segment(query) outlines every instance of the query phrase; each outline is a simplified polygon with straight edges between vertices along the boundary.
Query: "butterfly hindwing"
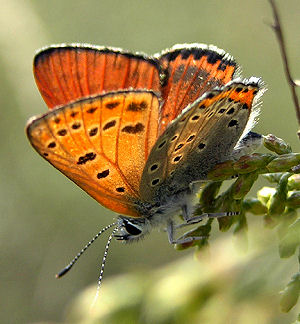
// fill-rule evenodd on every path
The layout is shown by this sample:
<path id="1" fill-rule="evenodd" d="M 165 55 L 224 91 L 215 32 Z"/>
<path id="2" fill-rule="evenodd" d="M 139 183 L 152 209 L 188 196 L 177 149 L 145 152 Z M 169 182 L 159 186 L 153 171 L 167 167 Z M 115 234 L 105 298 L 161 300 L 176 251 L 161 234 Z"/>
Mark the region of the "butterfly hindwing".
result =
<path id="1" fill-rule="evenodd" d="M 145 162 L 157 138 L 159 105 L 158 97 L 151 91 L 137 91 L 120 91 L 83 99 L 68 105 L 53 109 L 47 113 L 30 121 L 27 128 L 28 138 L 35 149 L 48 161 L 103 205 L 116 212 L 135 217 L 139 216 L 134 207 L 134 202 L 139 199 L 139 185 Z"/>
<path id="2" fill-rule="evenodd" d="M 163 52 L 158 58 L 165 74 L 165 80 L 162 80 L 162 97 L 164 101 L 160 118 L 160 135 L 165 130 L 169 123 L 179 115 L 183 109 L 200 97 L 206 92 L 212 90 L 213 88 L 222 86 L 231 81 L 237 69 L 237 65 L 233 58 L 226 52 L 212 45 L 198 44 L 185 44 L 181 45 L 176 45 L 172 48 Z"/>
<path id="3" fill-rule="evenodd" d="M 211 91 L 189 106 L 174 120 L 160 137 L 152 150 L 144 170 L 140 188 L 143 199 L 150 201 L 154 200 L 169 192 L 176 192 L 188 187 L 190 183 L 206 179 L 207 172 L 218 163 L 223 161 L 231 155 L 232 151 L 245 129 L 252 110 L 253 100 L 260 87 L 258 79 L 247 82 L 232 82 L 220 89 Z"/>
<path id="4" fill-rule="evenodd" d="M 57 106 L 64 105 L 87 96 L 125 89 L 146 89 L 159 92 L 160 83 L 159 76 L 159 65 L 158 61 L 141 54 L 131 54 L 120 49 L 100 47 L 90 45 L 76 44 L 71 45 L 66 45 L 52 46 L 42 50 L 35 56 L 33 69 L 36 82 L 42 96 L 50 109 Z"/>

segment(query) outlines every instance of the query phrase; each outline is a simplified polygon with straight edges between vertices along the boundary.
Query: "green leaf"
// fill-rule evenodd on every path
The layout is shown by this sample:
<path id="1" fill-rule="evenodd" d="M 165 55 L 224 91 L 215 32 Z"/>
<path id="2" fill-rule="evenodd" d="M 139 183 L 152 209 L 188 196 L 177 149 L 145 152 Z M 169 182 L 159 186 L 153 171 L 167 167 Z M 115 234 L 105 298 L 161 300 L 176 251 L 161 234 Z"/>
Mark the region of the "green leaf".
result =
<path id="1" fill-rule="evenodd" d="M 281 178 L 278 184 L 275 192 L 270 198 L 267 205 L 269 214 L 274 217 L 279 217 L 284 212 L 285 208 L 285 203 L 287 198 L 287 194 L 288 190 L 287 191 L 288 178 L 290 177 L 290 173 L 284 173 Z"/>
<path id="2" fill-rule="evenodd" d="M 291 280 L 286 287 L 281 293 L 282 295 L 280 303 L 281 309 L 284 312 L 288 312 L 296 304 L 300 294 L 300 272 L 299 272 L 293 276 Z"/>
<path id="3" fill-rule="evenodd" d="M 278 155 L 290 153 L 292 152 L 291 146 L 285 142 L 285 141 L 280 138 L 279 138 L 272 134 L 268 134 L 267 136 L 264 136 L 264 146 L 271 151 L 276 152 Z"/>
<path id="4" fill-rule="evenodd" d="M 300 244 L 300 219 L 298 219 L 292 224 L 287 228 L 286 233 L 281 239 L 279 245 L 279 250 L 280 256 L 281 258 L 285 258 L 289 257 L 294 254 L 297 248 Z"/>

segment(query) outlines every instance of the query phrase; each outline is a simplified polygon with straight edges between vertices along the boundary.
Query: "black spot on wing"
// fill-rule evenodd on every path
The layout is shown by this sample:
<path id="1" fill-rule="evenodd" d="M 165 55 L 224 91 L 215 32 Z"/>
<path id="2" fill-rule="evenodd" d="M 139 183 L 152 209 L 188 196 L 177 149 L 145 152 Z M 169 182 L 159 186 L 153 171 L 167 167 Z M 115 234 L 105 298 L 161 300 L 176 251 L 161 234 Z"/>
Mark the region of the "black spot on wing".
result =
<path id="1" fill-rule="evenodd" d="M 187 140 L 187 142 L 189 142 L 193 141 L 193 140 L 195 137 L 195 135 L 190 135 Z"/>
<path id="2" fill-rule="evenodd" d="M 92 128 L 89 132 L 89 136 L 91 136 L 91 137 L 96 135 L 98 131 L 98 127 L 94 127 L 96 128 Z"/>
<path id="3" fill-rule="evenodd" d="M 177 156 L 173 159 L 174 164 L 175 163 L 176 163 L 180 161 L 182 157 L 182 155 L 179 155 Z"/>
<path id="4" fill-rule="evenodd" d="M 236 120 L 232 120 L 228 123 L 228 127 L 232 127 L 238 125 L 238 121 Z"/>
<path id="5" fill-rule="evenodd" d="M 89 153 L 88 153 L 83 156 L 79 157 L 78 161 L 77 162 L 78 165 L 82 165 L 88 162 L 89 161 L 91 161 L 95 159 L 96 158 L 96 154 L 92 152 L 91 152 Z"/>
<path id="6" fill-rule="evenodd" d="M 97 109 L 97 107 L 92 107 L 88 109 L 87 112 L 87 113 L 91 114 L 95 112 Z"/>
<path id="7" fill-rule="evenodd" d="M 67 130 L 66 129 L 62 129 L 60 130 L 56 133 L 60 136 L 65 136 L 67 134 Z"/>
<path id="8" fill-rule="evenodd" d="M 105 107 L 108 109 L 113 109 L 120 105 L 120 102 L 118 101 L 114 101 L 116 102 L 109 102 L 105 104 Z"/>
<path id="9" fill-rule="evenodd" d="M 104 131 L 115 126 L 116 124 L 116 120 L 113 120 L 107 123 L 103 126 L 103 131 Z"/>
<path id="10" fill-rule="evenodd" d="M 213 93 L 209 93 L 206 97 L 208 99 L 210 99 L 214 98 L 215 94 Z"/>
<path id="11" fill-rule="evenodd" d="M 150 171 L 153 172 L 158 169 L 158 164 L 154 163 L 156 164 L 154 164 L 150 167 Z"/>
<path id="12" fill-rule="evenodd" d="M 152 180 L 151 184 L 152 186 L 156 186 L 160 181 L 160 180 L 161 179 L 157 178 L 153 180 Z"/>
<path id="13" fill-rule="evenodd" d="M 128 104 L 127 109 L 129 111 L 135 111 L 133 112 L 141 111 L 145 110 L 148 106 L 146 101 L 141 101 L 143 102 L 132 102 Z"/>
<path id="14" fill-rule="evenodd" d="M 194 121 L 195 121 L 199 119 L 201 117 L 199 115 L 195 115 L 189 120 Z"/>
<path id="15" fill-rule="evenodd" d="M 175 148 L 175 151 L 177 151 L 183 147 L 185 145 L 181 143 Z"/>
<path id="16" fill-rule="evenodd" d="M 101 179 L 107 177 L 109 174 L 109 169 L 107 169 L 103 171 L 98 173 L 97 176 L 98 179 Z"/>
<path id="17" fill-rule="evenodd" d="M 144 126 L 142 123 L 137 123 L 137 124 L 133 126 L 129 125 L 122 128 L 122 132 L 124 132 L 130 134 L 135 134 L 139 133 L 143 131 L 145 127 Z"/>
<path id="18" fill-rule="evenodd" d="M 71 128 L 75 130 L 80 128 L 81 126 L 82 125 L 78 122 L 76 122 L 70 127 L 73 127 Z"/>
<path id="19" fill-rule="evenodd" d="M 55 148 L 56 147 L 56 143 L 54 142 L 52 142 L 48 144 L 48 148 Z"/>
<path id="20" fill-rule="evenodd" d="M 165 140 L 158 145 L 158 149 L 160 149 L 166 144 L 166 140 Z"/>
<path id="21" fill-rule="evenodd" d="M 234 108 L 230 108 L 227 112 L 226 114 L 229 114 L 227 115 L 232 114 L 233 114 L 235 110 Z"/>

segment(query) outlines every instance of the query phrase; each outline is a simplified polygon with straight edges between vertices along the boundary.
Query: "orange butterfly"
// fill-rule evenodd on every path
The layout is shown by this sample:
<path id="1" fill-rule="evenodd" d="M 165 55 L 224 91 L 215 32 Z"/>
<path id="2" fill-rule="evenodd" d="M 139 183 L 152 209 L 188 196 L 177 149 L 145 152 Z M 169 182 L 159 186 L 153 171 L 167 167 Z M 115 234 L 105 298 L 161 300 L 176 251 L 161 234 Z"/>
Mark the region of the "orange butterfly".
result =
<path id="1" fill-rule="evenodd" d="M 54 46 L 41 50 L 36 56 L 34 62 L 34 74 L 38 88 L 50 110 L 46 114 L 30 119 L 27 128 L 28 138 L 38 153 L 105 207 L 126 216 L 119 216 L 117 221 L 104 229 L 115 226 L 107 244 L 107 248 L 113 236 L 124 241 L 138 239 L 156 226 L 166 226 L 170 243 L 183 243 L 200 238 L 184 237 L 174 239 L 174 215 L 182 214 L 186 224 L 200 221 L 203 217 L 193 218 L 199 184 L 206 179 L 207 173 L 217 164 L 237 154 L 237 147 L 246 146 L 254 137 L 250 131 L 256 113 L 254 102 L 261 87 L 261 80 L 253 77 L 248 80 L 237 78 L 237 64 L 230 55 L 212 45 L 194 44 L 177 45 L 172 48 L 152 57 L 140 54 L 134 54 L 118 49 L 75 44 Z M 60 275 L 64 274 L 81 255 L 81 252 Z M 233 213 L 216 214 L 221 217 Z"/>

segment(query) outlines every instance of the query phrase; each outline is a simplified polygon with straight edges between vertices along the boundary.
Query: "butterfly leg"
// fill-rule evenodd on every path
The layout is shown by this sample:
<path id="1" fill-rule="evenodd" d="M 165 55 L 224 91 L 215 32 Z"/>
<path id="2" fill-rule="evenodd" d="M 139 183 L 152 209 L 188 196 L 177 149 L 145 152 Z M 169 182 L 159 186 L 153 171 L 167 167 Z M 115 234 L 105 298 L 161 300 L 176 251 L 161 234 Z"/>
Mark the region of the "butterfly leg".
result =
<path id="1" fill-rule="evenodd" d="M 187 236 L 188 233 L 183 234 L 182 236 L 176 239 L 174 237 L 175 230 L 190 225 L 196 224 L 202 221 L 205 217 L 212 218 L 216 218 L 230 216 L 238 215 L 240 213 L 238 212 L 220 212 L 218 213 L 205 213 L 201 215 L 195 217 L 191 217 L 187 219 L 186 218 L 186 223 L 175 225 L 173 221 L 169 221 L 167 225 L 167 231 L 169 242 L 172 244 L 182 244 L 200 240 L 206 237 L 203 236 Z"/>
<path id="2" fill-rule="evenodd" d="M 197 207 L 198 200 L 196 195 L 205 182 L 203 181 L 199 181 L 197 182 L 193 182 L 190 184 L 187 192 L 188 194 L 186 203 L 181 206 L 182 215 L 186 223 L 187 223 L 193 218 L 194 212 Z"/>
<path id="3" fill-rule="evenodd" d="M 230 216 L 234 216 L 239 214 L 239 212 L 220 212 L 216 213 L 204 213 L 198 216 L 196 216 L 192 217 L 187 220 L 187 225 L 199 223 L 201 221 L 206 217 L 209 218 L 218 218 Z"/>
<path id="4" fill-rule="evenodd" d="M 250 154 L 253 152 L 262 145 L 263 141 L 263 136 L 260 134 L 250 131 L 242 138 L 239 141 L 236 145 L 232 153 L 232 158 L 236 160 L 238 160 L 241 156 L 245 155 Z"/>
<path id="5" fill-rule="evenodd" d="M 185 205 L 181 206 L 181 210 L 183 219 L 185 220 L 185 224 L 181 224 L 184 226 L 186 224 L 188 225 L 192 224 L 196 224 L 202 221 L 204 217 L 205 218 L 207 217 L 210 218 L 216 218 L 228 216 L 234 216 L 238 214 L 238 212 L 229 212 L 209 213 L 204 213 L 200 215 L 194 216 L 194 214 L 195 206 L 191 205 L 189 207 L 186 203 Z"/>
<path id="6" fill-rule="evenodd" d="M 176 239 L 174 237 L 175 227 L 174 222 L 170 220 L 167 225 L 167 229 L 168 239 L 171 245 L 172 244 L 182 244 L 191 242 L 199 240 L 205 238 L 200 236 L 198 237 L 194 237 L 190 236 L 186 237 L 185 234 L 182 236 Z"/>
<path id="7" fill-rule="evenodd" d="M 185 221 L 186 222 L 188 222 L 191 218 L 192 213 L 193 215 L 193 211 L 192 209 L 187 206 L 189 205 L 183 205 L 181 208 L 182 211 L 182 215 Z"/>

